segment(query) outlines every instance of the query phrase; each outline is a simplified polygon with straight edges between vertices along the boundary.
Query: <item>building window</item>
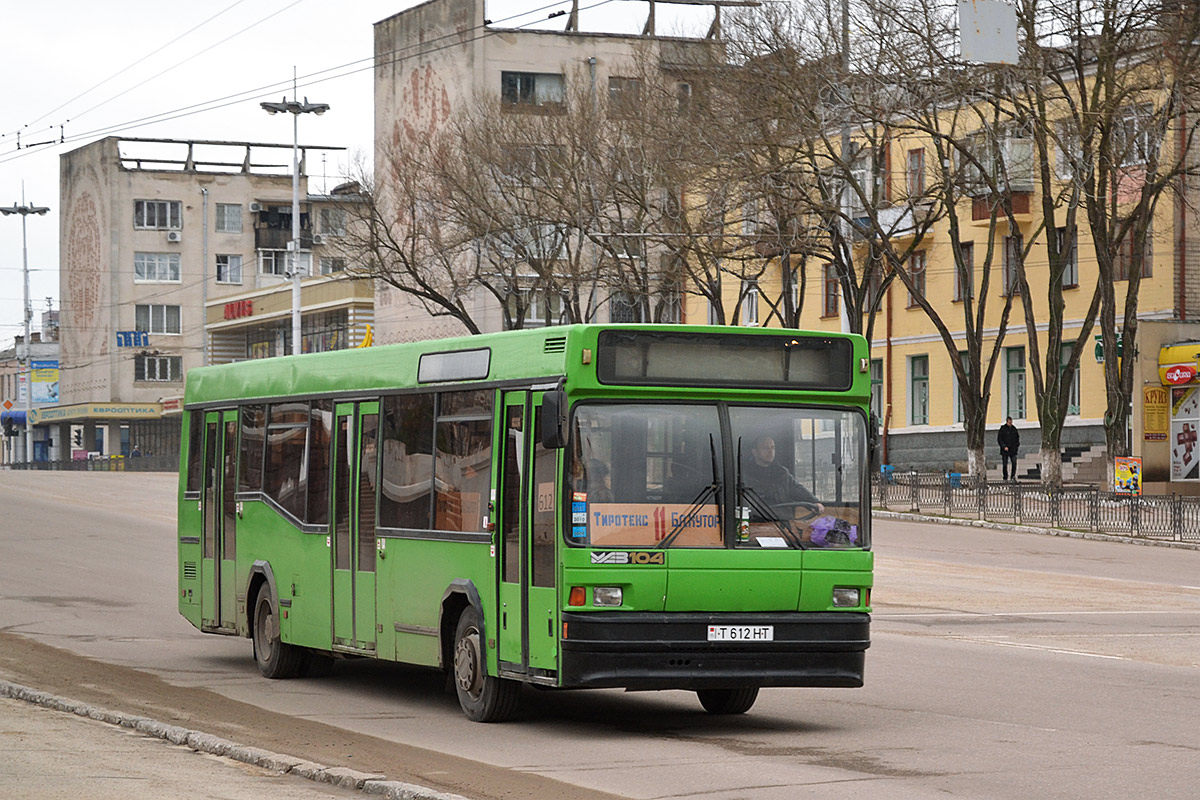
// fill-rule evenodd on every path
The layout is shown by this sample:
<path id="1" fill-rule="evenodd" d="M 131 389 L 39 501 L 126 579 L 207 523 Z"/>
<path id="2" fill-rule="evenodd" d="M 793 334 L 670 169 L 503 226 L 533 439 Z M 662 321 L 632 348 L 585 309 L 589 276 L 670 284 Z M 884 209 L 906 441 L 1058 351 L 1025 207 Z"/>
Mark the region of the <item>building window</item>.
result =
<path id="1" fill-rule="evenodd" d="M 963 422 L 965 415 L 962 399 L 963 385 L 958 379 L 956 374 L 955 385 L 956 413 L 955 422 Z M 969 377 L 970 373 L 969 351 L 959 351 L 958 355 L 965 374 Z"/>
<path id="2" fill-rule="evenodd" d="M 1003 273 L 1004 295 L 1020 295 L 1019 271 L 1023 253 L 1023 241 L 1021 235 L 1015 236 L 1005 236 L 1003 240 Z"/>
<path id="3" fill-rule="evenodd" d="M 910 384 L 909 388 L 910 416 L 910 423 L 914 425 L 923 425 L 928 424 L 929 414 L 929 386 L 928 355 L 910 356 Z"/>
<path id="4" fill-rule="evenodd" d="M 341 236 L 345 235 L 346 229 L 346 213 L 344 209 L 328 208 L 322 208 L 320 214 L 321 232 L 326 235 L 337 236 Z"/>
<path id="5" fill-rule="evenodd" d="M 1132 106 L 1122 110 L 1120 119 L 1116 121 L 1113 132 L 1113 154 L 1122 167 L 1140 166 L 1146 164 L 1152 151 L 1156 149 L 1153 133 L 1155 124 L 1153 106 L 1143 104 Z"/>
<path id="6" fill-rule="evenodd" d="M 181 318 L 180 305 L 144 305 L 140 304 L 135 306 L 135 330 L 157 334 L 181 334 Z"/>
<path id="7" fill-rule="evenodd" d="M 1016 419 L 1025 419 L 1025 352 L 1024 347 L 1010 347 L 1005 349 L 1006 384 L 1006 415 Z"/>
<path id="8" fill-rule="evenodd" d="M 134 380 L 150 382 L 177 382 L 183 380 L 182 363 L 182 356 L 163 356 L 137 355 L 134 360 L 135 373 Z"/>
<path id="9" fill-rule="evenodd" d="M 742 292 L 741 325 L 746 326 L 757 326 L 759 322 L 759 287 L 756 281 L 742 281 Z"/>
<path id="10" fill-rule="evenodd" d="M 961 242 L 959 246 L 960 263 L 956 264 L 953 289 L 954 293 L 953 301 L 962 301 L 973 296 L 974 256 L 974 242 Z"/>
<path id="11" fill-rule="evenodd" d="M 242 275 L 242 256 L 237 254 L 229 255 L 224 255 L 218 254 L 216 257 L 217 279 L 217 283 L 230 284 L 240 284 L 243 282 Z"/>
<path id="12" fill-rule="evenodd" d="M 629 117 L 635 115 L 641 103 L 641 82 L 638 78 L 617 77 L 613 76 L 608 78 L 609 100 L 609 115 L 615 117 Z"/>
<path id="13" fill-rule="evenodd" d="M 523 106 L 532 107 L 561 106 L 565 101 L 565 84 L 562 74 L 536 73 L 504 71 L 501 74 L 501 103 L 507 106 Z"/>
<path id="14" fill-rule="evenodd" d="M 288 250 L 259 250 L 260 274 L 271 274 L 285 276 L 289 275 L 288 262 Z M 310 274 L 312 259 L 311 253 L 302 253 L 298 256 L 298 270 L 301 275 L 306 276 Z"/>
<path id="15" fill-rule="evenodd" d="M 1078 288 L 1078 269 L 1077 256 L 1078 252 L 1076 231 L 1073 227 L 1069 232 L 1071 241 L 1069 247 L 1063 255 L 1063 267 L 1061 284 L 1063 288 Z M 1068 235 L 1068 229 L 1060 226 L 1057 231 L 1060 253 L 1063 249 Z"/>
<path id="16" fill-rule="evenodd" d="M 520 289 L 516 294 L 510 295 L 509 306 L 511 316 L 516 318 L 518 303 L 523 304 L 523 313 L 521 317 L 521 327 L 526 328 L 535 328 L 561 324 L 565 313 L 563 296 L 557 293 L 544 290 Z"/>
<path id="17" fill-rule="evenodd" d="M 326 275 L 343 272 L 345 269 L 345 259 L 341 257 L 321 257 L 319 261 L 320 267 L 320 274 Z"/>
<path id="18" fill-rule="evenodd" d="M 134 274 L 135 282 L 180 282 L 181 278 L 180 254 L 175 253 L 135 253 Z"/>
<path id="19" fill-rule="evenodd" d="M 883 421 L 883 359 L 872 359 L 870 363 L 870 410 L 877 420 Z"/>
<path id="20" fill-rule="evenodd" d="M 679 324 L 682 320 L 683 292 L 677 288 L 670 288 L 661 290 L 655 310 L 655 322 L 662 324 Z"/>
<path id="21" fill-rule="evenodd" d="M 822 316 L 827 317 L 837 316 L 839 312 L 839 282 L 834 265 L 830 264 L 824 264 L 822 269 L 823 299 Z"/>
<path id="22" fill-rule="evenodd" d="M 1068 363 L 1071 355 L 1072 345 L 1066 344 L 1061 346 L 1060 367 L 1060 384 L 1068 394 L 1067 414 L 1075 416 L 1080 415 L 1080 381 L 1078 364 L 1069 376 L 1066 373 Z"/>
<path id="23" fill-rule="evenodd" d="M 925 296 L 926 288 L 926 273 L 927 257 L 925 251 L 918 251 L 911 254 L 909 260 L 909 272 L 911 284 L 908 293 L 908 308 L 919 307 L 918 298 Z"/>
<path id="24" fill-rule="evenodd" d="M 1128 281 L 1132 273 L 1135 249 L 1135 236 L 1131 230 L 1118 245 L 1115 260 L 1113 265 L 1114 279 L 1118 281 Z M 1151 235 L 1148 228 L 1145 238 L 1140 276 L 1144 279 L 1152 276 L 1152 262 Z"/>
<path id="25" fill-rule="evenodd" d="M 908 150 L 907 159 L 907 190 L 910 197 L 915 197 L 921 195 L 925 192 L 925 152 L 923 148 Z"/>
<path id="26" fill-rule="evenodd" d="M 181 203 L 177 201 L 165 201 L 135 200 L 134 229 L 175 230 L 181 229 Z"/>
<path id="27" fill-rule="evenodd" d="M 243 233 L 242 220 L 242 206 L 237 204 L 216 203 L 216 213 L 215 228 L 216 232 L 238 234 Z"/>
<path id="28" fill-rule="evenodd" d="M 346 349 L 349 342 L 349 333 L 348 312 L 344 310 L 307 314 L 302 317 L 301 346 L 301 353 L 325 352 Z"/>
<path id="29" fill-rule="evenodd" d="M 642 305 L 633 294 L 625 292 L 615 292 L 612 297 L 610 303 L 610 323 L 635 323 L 643 321 Z"/>
<path id="30" fill-rule="evenodd" d="M 688 111 L 690 107 L 693 93 L 692 84 L 685 82 L 676 82 L 676 88 L 677 110 L 681 113 Z"/>

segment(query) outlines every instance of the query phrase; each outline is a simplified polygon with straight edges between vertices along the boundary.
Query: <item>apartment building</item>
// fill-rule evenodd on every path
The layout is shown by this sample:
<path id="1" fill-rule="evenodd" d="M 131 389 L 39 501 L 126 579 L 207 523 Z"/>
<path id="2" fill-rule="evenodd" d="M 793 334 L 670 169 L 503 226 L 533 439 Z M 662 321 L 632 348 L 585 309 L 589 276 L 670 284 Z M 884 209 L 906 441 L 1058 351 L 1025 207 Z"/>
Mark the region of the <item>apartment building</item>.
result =
<path id="1" fill-rule="evenodd" d="M 485 18 L 485 0 L 430 0 L 375 24 L 375 102 L 376 184 L 390 166 L 387 155 L 392 142 L 419 141 L 444 128 L 454 115 L 481 98 L 512 115 L 564 114 L 573 82 L 590 87 L 589 102 L 607 103 L 617 97 L 636 98 L 639 80 L 631 76 L 633 63 L 648 53 L 681 96 L 689 93 L 686 72 L 724 54 L 717 24 L 706 38 L 658 36 L 654 28 L 653 5 L 629 5 L 649 12 L 643 36 L 578 31 L 576 12 L 563 16 L 564 30 L 505 29 Z M 408 294 L 380 282 L 376 297 L 376 340 L 382 343 L 464 334 L 463 325 L 449 317 L 433 317 Z M 592 299 L 598 321 L 640 321 L 646 312 L 617 291 Z M 466 303 L 483 331 L 501 330 L 504 326 L 501 301 L 491 292 L 475 291 Z M 529 327 L 562 322 L 562 297 L 550 292 L 530 303 L 521 323 Z M 678 294 L 664 299 L 669 319 L 680 319 Z M 512 285 L 510 294 L 540 291 L 525 285 Z M 536 153 L 527 157 L 536 171 Z"/>
<path id="2" fill-rule="evenodd" d="M 61 158 L 61 354 L 59 407 L 38 421 L 59 431 L 52 439 L 67 442 L 79 433 L 83 450 L 111 454 L 178 452 L 178 402 L 186 372 L 191 366 L 290 353 L 290 242 L 292 225 L 291 144 L 108 138 L 68 152 Z M 371 303 L 362 281 L 348 279 L 335 241 L 345 230 L 344 196 L 308 194 L 309 178 L 301 161 L 300 248 L 297 263 L 302 276 L 302 322 L 306 352 L 358 345 L 371 322 Z M 302 153 L 340 148 L 302 147 Z M 51 458 L 69 458 L 72 454 L 58 451 Z"/>

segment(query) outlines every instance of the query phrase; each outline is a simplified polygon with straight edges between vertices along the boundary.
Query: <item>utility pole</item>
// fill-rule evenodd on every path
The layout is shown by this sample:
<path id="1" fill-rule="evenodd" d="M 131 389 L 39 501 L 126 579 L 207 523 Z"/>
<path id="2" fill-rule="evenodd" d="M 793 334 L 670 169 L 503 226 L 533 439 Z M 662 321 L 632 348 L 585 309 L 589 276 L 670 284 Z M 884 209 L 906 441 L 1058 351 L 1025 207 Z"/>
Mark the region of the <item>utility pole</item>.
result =
<path id="1" fill-rule="evenodd" d="M 300 224 L 299 181 L 300 165 L 298 143 L 298 118 L 301 113 L 313 113 L 320 115 L 331 108 L 328 104 L 318 103 L 309 103 L 306 96 L 302 103 L 295 99 L 296 90 L 294 77 L 293 100 L 289 101 L 284 97 L 279 103 L 263 102 L 259 104 L 270 115 L 283 112 L 292 114 L 294 139 L 293 149 L 292 212 L 292 238 L 289 244 L 292 288 L 292 354 L 297 355 L 302 352 L 301 339 L 302 335 L 301 316 L 301 291 L 299 259 L 300 247 Z"/>
<path id="2" fill-rule="evenodd" d="M 26 225 L 25 218 L 30 214 L 44 215 L 49 211 L 49 207 L 38 207 L 24 204 L 24 195 L 22 192 L 22 205 L 13 204 L 11 208 L 0 207 L 0 213 L 5 216 L 16 214 L 21 215 L 22 225 L 23 275 L 24 283 L 24 331 L 25 359 L 24 366 L 26 395 L 25 400 L 25 460 L 30 466 L 33 462 L 32 445 L 32 368 L 31 327 L 32 309 L 30 301 L 30 289 L 27 250 Z"/>

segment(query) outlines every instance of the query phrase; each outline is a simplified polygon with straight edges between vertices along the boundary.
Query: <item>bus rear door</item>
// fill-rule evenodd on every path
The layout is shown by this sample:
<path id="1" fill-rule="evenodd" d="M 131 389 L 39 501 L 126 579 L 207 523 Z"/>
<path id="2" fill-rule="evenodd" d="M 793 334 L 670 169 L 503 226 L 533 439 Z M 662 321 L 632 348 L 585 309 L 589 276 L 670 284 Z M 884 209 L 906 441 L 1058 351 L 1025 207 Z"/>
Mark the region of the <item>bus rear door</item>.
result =
<path id="1" fill-rule="evenodd" d="M 201 605 L 202 609 L 202 628 L 232 630 L 236 627 L 236 501 L 237 411 L 223 411 L 205 414 L 201 496 L 203 533 Z"/>
<path id="2" fill-rule="evenodd" d="M 536 677 L 551 677 L 557 668 L 556 520 L 558 451 L 545 449 L 540 442 L 541 392 L 505 391 L 502 402 L 504 431 L 498 485 L 499 625 L 498 647 L 503 669 Z"/>
<path id="3" fill-rule="evenodd" d="M 333 591 L 332 595 L 333 643 L 336 648 L 373 652 L 376 647 L 376 448 L 379 402 L 337 404 L 335 411 L 333 478 Z"/>

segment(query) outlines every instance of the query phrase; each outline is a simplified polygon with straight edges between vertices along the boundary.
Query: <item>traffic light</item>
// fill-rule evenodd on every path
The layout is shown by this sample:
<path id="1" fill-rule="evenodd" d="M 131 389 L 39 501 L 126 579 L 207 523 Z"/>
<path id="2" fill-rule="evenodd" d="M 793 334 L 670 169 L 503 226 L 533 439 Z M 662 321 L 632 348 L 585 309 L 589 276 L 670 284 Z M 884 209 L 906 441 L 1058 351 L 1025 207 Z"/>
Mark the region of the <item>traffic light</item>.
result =
<path id="1" fill-rule="evenodd" d="M 74 445 L 78 448 L 82 448 L 82 430 L 75 430 L 73 433 L 73 439 Z"/>
<path id="2" fill-rule="evenodd" d="M 7 437 L 12 437 L 18 435 L 12 418 L 5 418 L 3 421 L 3 434 Z"/>

